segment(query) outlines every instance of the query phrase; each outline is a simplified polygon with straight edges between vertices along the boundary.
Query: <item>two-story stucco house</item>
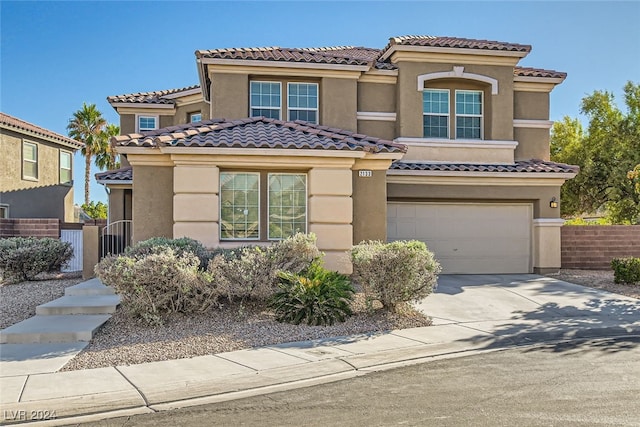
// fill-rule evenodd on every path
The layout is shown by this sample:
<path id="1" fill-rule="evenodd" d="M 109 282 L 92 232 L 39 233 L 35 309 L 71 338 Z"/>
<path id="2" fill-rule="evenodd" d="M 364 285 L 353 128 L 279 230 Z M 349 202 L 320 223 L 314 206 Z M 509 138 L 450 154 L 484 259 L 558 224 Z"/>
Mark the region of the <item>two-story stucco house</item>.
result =
<path id="1" fill-rule="evenodd" d="M 155 236 L 194 237 L 210 247 L 267 243 L 298 231 L 316 233 L 328 267 L 350 272 L 344 253 L 353 245 L 364 240 L 418 239 L 425 241 L 443 265 L 445 273 L 512 273 L 545 272 L 560 268 L 560 211 L 558 205 L 561 185 L 577 173 L 577 167 L 549 162 L 549 94 L 567 75 L 557 71 L 519 67 L 518 62 L 532 50 L 528 45 L 480 40 L 422 36 L 393 37 L 383 49 L 344 46 L 317 48 L 238 48 L 195 51 L 200 85 L 179 89 L 108 97 L 108 101 L 120 113 L 122 135 L 111 141 L 125 158 L 125 168 L 97 175 L 100 182 L 110 187 L 110 221 L 132 218 L 135 241 Z"/>
<path id="2" fill-rule="evenodd" d="M 0 113 L 0 218 L 56 218 L 68 222 L 74 222 L 73 196 L 73 153 L 84 145 L 77 141 L 4 113 Z"/>

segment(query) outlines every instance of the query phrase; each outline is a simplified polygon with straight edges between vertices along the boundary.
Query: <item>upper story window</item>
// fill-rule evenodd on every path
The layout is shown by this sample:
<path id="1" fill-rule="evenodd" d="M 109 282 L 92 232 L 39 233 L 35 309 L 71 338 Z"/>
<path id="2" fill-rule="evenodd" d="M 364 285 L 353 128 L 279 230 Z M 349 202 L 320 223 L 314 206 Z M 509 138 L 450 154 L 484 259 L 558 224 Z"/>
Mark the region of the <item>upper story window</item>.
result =
<path id="1" fill-rule="evenodd" d="M 250 84 L 250 117 L 263 116 L 275 119 L 281 119 L 281 82 L 252 81 Z"/>
<path id="2" fill-rule="evenodd" d="M 202 121 L 202 115 L 200 112 L 196 112 L 194 113 L 190 113 L 189 118 L 190 123 L 193 123 Z"/>
<path id="3" fill-rule="evenodd" d="M 60 150 L 60 163 L 59 178 L 61 184 L 72 183 L 72 154 L 69 152 Z"/>
<path id="4" fill-rule="evenodd" d="M 302 173 L 233 172 L 220 172 L 220 240 L 280 240 L 291 236 L 298 232 L 306 233 L 307 227 L 307 183 L 306 174 Z"/>
<path id="5" fill-rule="evenodd" d="M 449 138 L 449 90 L 445 89 L 425 89 L 423 92 L 423 135 L 427 138 Z"/>
<path id="6" fill-rule="evenodd" d="M 137 122 L 136 124 L 137 128 L 137 132 L 148 131 L 158 129 L 158 124 L 159 120 L 158 116 L 141 115 L 137 115 Z"/>
<path id="7" fill-rule="evenodd" d="M 38 148 L 37 144 L 28 142 L 23 142 L 22 163 L 22 175 L 23 179 L 34 180 L 38 180 Z"/>
<path id="8" fill-rule="evenodd" d="M 312 123 L 318 123 L 318 83 L 288 83 L 288 120 L 294 121 L 297 120 L 303 120 Z"/>
<path id="9" fill-rule="evenodd" d="M 456 138 L 461 139 L 482 139 L 483 135 L 482 128 L 483 116 L 482 91 L 456 90 Z"/>
<path id="10" fill-rule="evenodd" d="M 428 138 L 483 139 L 483 92 L 478 90 L 455 90 L 454 102 L 451 102 L 449 89 L 423 89 L 423 137 Z M 450 111 L 453 111 L 453 119 Z"/>

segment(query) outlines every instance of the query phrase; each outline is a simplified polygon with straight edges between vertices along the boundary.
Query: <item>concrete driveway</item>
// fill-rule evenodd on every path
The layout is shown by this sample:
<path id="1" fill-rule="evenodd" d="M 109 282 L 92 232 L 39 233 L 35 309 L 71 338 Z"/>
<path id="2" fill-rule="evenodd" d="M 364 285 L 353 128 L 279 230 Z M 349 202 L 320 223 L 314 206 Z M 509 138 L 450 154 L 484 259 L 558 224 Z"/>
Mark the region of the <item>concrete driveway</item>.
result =
<path id="1" fill-rule="evenodd" d="M 475 342 L 483 341 L 489 347 L 498 347 L 513 343 L 554 339 L 624 335 L 637 330 L 640 325 L 640 300 L 574 284 L 543 276 L 528 274 L 516 275 L 443 275 L 439 277 L 437 291 L 416 305 L 434 319 L 434 325 L 446 325 L 453 324 L 477 330 L 479 334 L 470 339 Z"/>

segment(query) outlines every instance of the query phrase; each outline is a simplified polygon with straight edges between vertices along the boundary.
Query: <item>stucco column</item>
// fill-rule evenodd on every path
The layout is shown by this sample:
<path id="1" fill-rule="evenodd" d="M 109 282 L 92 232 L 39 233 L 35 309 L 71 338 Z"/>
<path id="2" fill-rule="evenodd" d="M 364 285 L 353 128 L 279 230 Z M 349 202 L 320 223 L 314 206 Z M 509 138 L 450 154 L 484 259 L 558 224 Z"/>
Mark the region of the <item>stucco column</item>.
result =
<path id="1" fill-rule="evenodd" d="M 211 248 L 219 246 L 219 168 L 213 165 L 176 164 L 174 168 L 173 197 L 173 238 L 188 237 L 201 241 L 205 247 Z"/>
<path id="2" fill-rule="evenodd" d="M 325 253 L 325 268 L 348 274 L 352 273 L 352 267 L 347 254 L 352 245 L 353 237 L 353 230 L 352 221 L 353 215 L 352 188 L 352 173 L 350 168 L 337 169 L 323 168 L 312 168 L 308 174 L 309 207 L 308 212 L 309 231 L 316 234 L 318 248 Z"/>
<path id="3" fill-rule="evenodd" d="M 533 238 L 534 242 L 533 255 L 533 269 L 535 274 L 544 274 L 558 271 L 561 266 L 561 230 L 564 220 L 557 218 L 537 218 L 533 220 Z"/>

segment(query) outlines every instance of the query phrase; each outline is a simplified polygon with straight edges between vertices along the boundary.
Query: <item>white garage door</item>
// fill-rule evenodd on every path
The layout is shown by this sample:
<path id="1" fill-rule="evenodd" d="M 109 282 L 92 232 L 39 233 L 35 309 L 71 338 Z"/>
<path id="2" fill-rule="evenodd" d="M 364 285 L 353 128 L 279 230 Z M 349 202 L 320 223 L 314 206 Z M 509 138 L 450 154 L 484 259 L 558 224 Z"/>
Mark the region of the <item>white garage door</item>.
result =
<path id="1" fill-rule="evenodd" d="M 416 203 L 388 202 L 388 229 L 387 235 L 389 241 L 414 239 L 424 241 L 443 267 L 443 273 L 456 274 L 490 274 L 527 273 L 531 272 L 531 240 L 532 204 L 506 204 L 428 203 Z"/>

